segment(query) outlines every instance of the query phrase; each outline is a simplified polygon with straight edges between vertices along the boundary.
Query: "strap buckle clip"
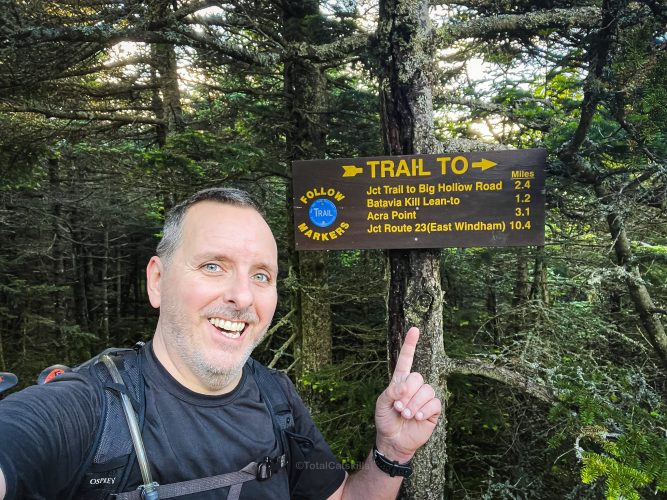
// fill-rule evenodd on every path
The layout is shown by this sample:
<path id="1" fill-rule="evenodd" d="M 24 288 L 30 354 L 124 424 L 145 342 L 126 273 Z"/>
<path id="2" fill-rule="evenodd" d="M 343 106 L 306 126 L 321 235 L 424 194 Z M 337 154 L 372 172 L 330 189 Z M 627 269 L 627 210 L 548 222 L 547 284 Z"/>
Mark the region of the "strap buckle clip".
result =
<path id="1" fill-rule="evenodd" d="M 153 482 L 150 486 L 145 484 L 141 485 L 137 488 L 140 494 L 140 498 L 143 500 L 159 500 L 159 493 L 158 489 L 159 485 L 157 482 Z"/>
<path id="2" fill-rule="evenodd" d="M 272 477 L 273 472 L 272 465 L 272 461 L 270 457 L 266 456 L 257 466 L 257 472 L 256 477 L 258 481 L 263 481 L 268 479 Z"/>

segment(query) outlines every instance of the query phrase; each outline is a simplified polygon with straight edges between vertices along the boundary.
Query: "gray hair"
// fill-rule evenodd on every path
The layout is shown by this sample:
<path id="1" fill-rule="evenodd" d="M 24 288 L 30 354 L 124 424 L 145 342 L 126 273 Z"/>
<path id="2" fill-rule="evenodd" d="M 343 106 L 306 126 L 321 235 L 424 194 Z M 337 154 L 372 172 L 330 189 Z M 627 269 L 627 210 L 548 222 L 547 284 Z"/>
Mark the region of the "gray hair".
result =
<path id="1" fill-rule="evenodd" d="M 161 241 L 157 244 L 156 254 L 163 260 L 165 264 L 168 264 L 179 245 L 182 237 L 182 225 L 186 212 L 191 206 L 204 201 L 213 201 L 223 204 L 254 209 L 263 217 L 265 216 L 264 212 L 260 205 L 246 192 L 242 190 L 233 188 L 210 188 L 199 191 L 187 199 L 174 206 L 167 214 L 163 228 L 163 235 Z"/>

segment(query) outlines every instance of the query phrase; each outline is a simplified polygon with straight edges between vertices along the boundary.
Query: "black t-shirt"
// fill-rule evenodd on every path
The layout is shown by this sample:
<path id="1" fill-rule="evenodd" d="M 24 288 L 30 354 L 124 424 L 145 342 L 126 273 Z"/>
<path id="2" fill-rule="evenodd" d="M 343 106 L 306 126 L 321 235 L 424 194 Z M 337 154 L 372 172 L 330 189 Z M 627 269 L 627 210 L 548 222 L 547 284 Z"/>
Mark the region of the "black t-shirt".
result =
<path id="1" fill-rule="evenodd" d="M 166 484 L 238 471 L 248 464 L 265 456 L 276 456 L 278 448 L 270 414 L 262 401 L 254 378 L 246 367 L 239 385 L 230 393 L 220 396 L 206 396 L 192 392 L 175 381 L 155 358 L 150 343 L 142 350 L 145 385 L 146 416 L 142 434 L 154 481 Z M 69 373 L 46 385 L 30 387 L 0 402 L 0 466 L 5 476 L 8 489 L 6 499 L 66 499 L 78 470 L 85 460 L 101 421 L 102 389 L 96 378 L 84 373 Z M 282 470 L 267 481 L 248 481 L 242 486 L 241 499 L 326 499 L 341 485 L 345 473 L 314 424 L 287 375 L 276 372 L 275 377 L 287 395 L 295 419 L 295 433 L 308 437 L 315 444 L 307 466 L 293 462 L 290 466 L 302 467 L 300 478 L 290 492 L 287 472 Z M 229 487 L 204 493 L 179 497 L 183 499 L 225 499 Z M 136 462 L 126 489 L 132 491 L 143 482 Z"/>

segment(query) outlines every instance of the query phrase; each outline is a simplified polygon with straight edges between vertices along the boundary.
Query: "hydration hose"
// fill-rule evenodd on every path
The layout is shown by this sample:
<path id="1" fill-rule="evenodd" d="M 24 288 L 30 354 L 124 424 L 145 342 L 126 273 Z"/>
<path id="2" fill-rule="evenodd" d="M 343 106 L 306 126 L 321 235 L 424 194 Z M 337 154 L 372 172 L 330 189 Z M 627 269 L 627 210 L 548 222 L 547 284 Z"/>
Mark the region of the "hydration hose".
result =
<path id="1" fill-rule="evenodd" d="M 145 450 L 138 423 L 137 418 L 129 398 L 124 392 L 120 392 L 123 408 L 135 450 L 141 473 L 144 483 L 140 488 L 142 498 L 146 500 L 159 500 L 158 483 L 154 482 L 150 471 L 150 467 Z M 108 369 L 114 382 L 115 383 L 125 387 L 125 384 L 116 365 L 109 355 L 101 355 L 101 359 Z"/>

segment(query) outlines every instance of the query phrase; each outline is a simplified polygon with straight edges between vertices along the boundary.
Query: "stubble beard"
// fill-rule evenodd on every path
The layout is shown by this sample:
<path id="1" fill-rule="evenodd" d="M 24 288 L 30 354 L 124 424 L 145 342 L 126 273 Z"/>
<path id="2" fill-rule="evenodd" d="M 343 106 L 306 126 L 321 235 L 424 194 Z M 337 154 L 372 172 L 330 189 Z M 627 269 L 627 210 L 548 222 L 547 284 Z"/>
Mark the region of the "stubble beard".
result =
<path id="1" fill-rule="evenodd" d="M 194 337 L 195 332 L 188 329 L 185 319 L 181 314 L 172 307 L 169 312 L 172 320 L 167 332 L 168 342 L 172 344 L 179 357 L 199 381 L 203 385 L 212 391 L 219 391 L 225 388 L 233 381 L 240 376 L 243 367 L 253 351 L 262 341 L 268 329 L 268 325 L 242 353 L 237 361 L 232 363 L 233 356 L 238 356 L 238 349 L 230 348 L 226 346 L 219 346 L 217 354 L 224 354 L 224 360 L 216 364 L 206 358 L 206 351 L 197 348 Z M 226 314 L 211 314 L 207 317 L 223 316 L 230 318 L 243 316 L 243 314 L 226 312 Z M 208 321 L 205 317 L 202 321 Z"/>

